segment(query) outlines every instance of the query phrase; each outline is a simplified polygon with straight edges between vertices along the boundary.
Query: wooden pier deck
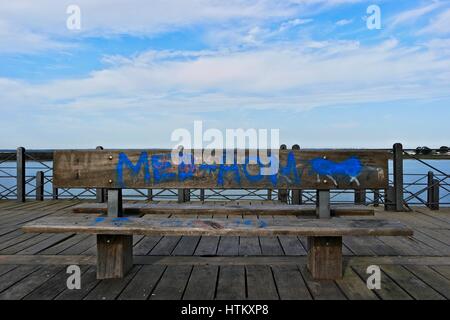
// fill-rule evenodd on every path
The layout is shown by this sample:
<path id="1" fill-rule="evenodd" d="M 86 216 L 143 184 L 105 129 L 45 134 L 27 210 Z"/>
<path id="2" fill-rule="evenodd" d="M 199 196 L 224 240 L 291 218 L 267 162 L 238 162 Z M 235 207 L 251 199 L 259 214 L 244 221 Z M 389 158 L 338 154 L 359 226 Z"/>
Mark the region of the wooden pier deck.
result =
<path id="1" fill-rule="evenodd" d="M 186 300 L 209 299 L 383 299 L 450 299 L 450 208 L 445 208 L 436 212 L 421 207 L 405 213 L 384 212 L 382 208 L 376 210 L 376 217 L 401 221 L 414 229 L 414 236 L 409 238 L 393 237 L 344 238 L 345 272 L 343 279 L 336 281 L 314 281 L 305 270 L 306 260 L 306 240 L 301 237 L 151 237 L 134 236 L 135 266 L 125 279 L 96 281 L 95 272 L 95 239 L 93 235 L 78 234 L 25 234 L 19 229 L 23 224 L 41 217 L 54 214 L 71 214 L 72 207 L 83 202 L 76 199 L 19 203 L 12 201 L 0 201 L 0 299 L 182 299 Z M 68 290 L 66 286 L 66 267 L 71 264 L 80 265 L 82 273 L 82 290 Z M 370 265 L 379 265 L 382 269 L 381 290 L 370 291 L 366 285 L 366 268 Z"/>

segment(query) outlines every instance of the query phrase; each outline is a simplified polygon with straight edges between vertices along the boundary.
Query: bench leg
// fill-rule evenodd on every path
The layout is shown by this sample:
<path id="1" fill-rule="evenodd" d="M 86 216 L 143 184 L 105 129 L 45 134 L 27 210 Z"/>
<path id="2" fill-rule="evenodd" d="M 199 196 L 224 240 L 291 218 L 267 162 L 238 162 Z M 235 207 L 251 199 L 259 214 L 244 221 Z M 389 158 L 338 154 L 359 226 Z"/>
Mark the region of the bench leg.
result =
<path id="1" fill-rule="evenodd" d="M 133 239 L 131 235 L 99 235 L 97 237 L 97 279 L 123 278 L 133 265 L 133 258 L 132 249 Z"/>
<path id="2" fill-rule="evenodd" d="M 308 237 L 308 268 L 312 276 L 316 280 L 334 280 L 342 278 L 342 237 Z"/>

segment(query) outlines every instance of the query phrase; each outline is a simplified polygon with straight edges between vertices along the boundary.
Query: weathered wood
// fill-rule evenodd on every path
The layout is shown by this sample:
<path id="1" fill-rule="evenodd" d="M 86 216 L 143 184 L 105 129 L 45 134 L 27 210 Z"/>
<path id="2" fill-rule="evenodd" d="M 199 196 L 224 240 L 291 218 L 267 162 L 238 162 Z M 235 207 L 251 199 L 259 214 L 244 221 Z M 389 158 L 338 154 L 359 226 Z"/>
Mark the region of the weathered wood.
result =
<path id="1" fill-rule="evenodd" d="M 123 215 L 122 189 L 109 189 L 108 192 L 107 213 L 109 217 L 122 217 Z"/>
<path id="2" fill-rule="evenodd" d="M 297 205 L 301 205 L 302 203 L 302 190 L 298 189 L 293 189 L 295 190 L 291 190 L 292 194 L 292 204 Z"/>
<path id="3" fill-rule="evenodd" d="M 331 217 L 330 202 L 330 190 L 317 190 L 316 203 L 316 214 L 319 219 L 328 219 Z"/>
<path id="4" fill-rule="evenodd" d="M 17 200 L 21 202 L 25 202 L 26 194 L 26 188 L 25 179 L 26 175 L 25 168 L 26 161 L 25 156 L 25 149 L 26 148 L 21 147 L 17 148 L 16 159 L 17 172 L 16 175 L 16 188 Z"/>
<path id="5" fill-rule="evenodd" d="M 342 237 L 331 237 L 327 236 L 325 237 L 308 237 L 308 268 L 313 278 L 317 280 L 333 280 L 342 278 Z"/>
<path id="6" fill-rule="evenodd" d="M 43 201 L 44 199 L 44 172 L 42 171 L 37 171 L 36 174 L 36 182 L 35 199 L 38 201 Z"/>
<path id="7" fill-rule="evenodd" d="M 282 189 L 371 189 L 387 187 L 387 153 L 355 150 L 321 150 L 317 151 L 295 150 L 281 150 L 279 154 L 279 164 L 274 175 L 264 175 L 259 164 L 248 163 L 251 151 L 246 150 L 242 158 L 237 150 L 236 161 L 232 164 L 212 165 L 207 163 L 211 158 L 206 158 L 205 162 L 194 153 L 194 165 L 183 164 L 178 166 L 171 159 L 171 150 L 107 150 L 73 151 L 56 151 L 54 157 L 54 182 L 57 187 L 129 188 L 225 188 Z"/>
<path id="8" fill-rule="evenodd" d="M 97 188 L 96 191 L 96 200 L 98 203 L 102 203 L 105 202 L 106 198 L 106 191 L 105 189 Z M 96 150 L 103 150 L 103 148 L 102 146 L 98 146 L 97 145 Z"/>
<path id="9" fill-rule="evenodd" d="M 229 204 L 225 206 L 218 206 L 213 203 L 207 203 L 201 204 L 189 204 L 167 203 L 124 203 L 123 209 L 124 215 L 130 215 L 141 216 L 147 214 L 157 215 L 158 214 L 173 214 L 178 215 L 180 214 L 193 215 L 197 214 L 202 215 L 215 214 L 213 215 L 221 214 L 225 215 L 237 213 L 242 214 L 259 215 L 289 215 L 312 216 L 316 216 L 316 209 L 314 205 L 292 205 L 270 204 L 262 205 L 254 204 L 250 205 L 240 204 Z M 348 205 L 333 205 L 331 208 L 331 216 L 374 216 L 374 209 L 366 206 Z M 73 207 L 71 212 L 78 213 L 107 214 L 107 206 L 104 204 L 84 203 Z"/>
<path id="10" fill-rule="evenodd" d="M 431 171 L 428 172 L 427 181 L 427 207 L 431 209 L 432 210 L 439 210 L 439 206 L 440 198 L 439 193 L 440 185 L 439 180 L 435 179 L 434 177 L 434 173 Z"/>
<path id="11" fill-rule="evenodd" d="M 25 232 L 50 233 L 81 233 L 131 235 L 170 235 L 174 236 L 187 235 L 197 236 L 208 235 L 247 236 L 269 236 L 286 235 L 309 236 L 343 236 L 347 235 L 362 236 L 409 236 L 413 234 L 412 230 L 400 223 L 395 221 L 368 219 L 344 219 L 340 218 L 322 219 L 300 219 L 284 221 L 280 221 L 273 219 L 219 219 L 161 218 L 141 218 L 125 217 L 121 218 L 101 217 L 80 214 L 75 216 L 49 217 L 42 218 L 27 224 L 21 228 Z"/>
<path id="12" fill-rule="evenodd" d="M 354 199 L 354 203 L 358 205 L 366 205 L 366 190 L 355 190 Z"/>
<path id="13" fill-rule="evenodd" d="M 133 240 L 131 235 L 119 235 L 97 234 L 97 278 L 100 279 L 123 278 L 132 267 L 133 263 L 132 250 L 132 244 Z"/>

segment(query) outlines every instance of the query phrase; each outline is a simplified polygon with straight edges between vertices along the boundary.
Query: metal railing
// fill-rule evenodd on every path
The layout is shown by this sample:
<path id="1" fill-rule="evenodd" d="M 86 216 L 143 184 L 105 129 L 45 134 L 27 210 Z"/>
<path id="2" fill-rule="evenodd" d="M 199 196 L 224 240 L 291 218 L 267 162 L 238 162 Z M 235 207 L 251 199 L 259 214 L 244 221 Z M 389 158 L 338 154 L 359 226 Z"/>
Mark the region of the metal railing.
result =
<path id="1" fill-rule="evenodd" d="M 344 204 L 385 205 L 388 209 L 400 211 L 407 210 L 409 206 L 414 205 L 426 206 L 432 209 L 437 209 L 441 206 L 450 206 L 450 153 L 431 152 L 422 155 L 414 150 L 405 150 L 397 143 L 393 149 L 381 149 L 390 155 L 389 168 L 389 188 L 385 190 L 331 190 L 331 201 L 335 204 Z M 86 188 L 79 189 L 59 188 L 53 188 L 52 180 L 53 170 L 53 150 L 27 150 L 22 147 L 15 150 L 0 150 L 0 200 L 6 199 L 24 201 L 28 199 L 99 199 L 99 190 Z M 316 204 L 316 190 L 271 190 L 237 189 L 230 190 L 220 189 L 192 189 L 188 190 L 168 189 L 126 189 L 123 193 L 125 199 L 145 200 L 210 201 L 252 200 L 256 201 L 277 200 L 292 204 Z M 372 149 L 377 153 L 380 149 Z"/>

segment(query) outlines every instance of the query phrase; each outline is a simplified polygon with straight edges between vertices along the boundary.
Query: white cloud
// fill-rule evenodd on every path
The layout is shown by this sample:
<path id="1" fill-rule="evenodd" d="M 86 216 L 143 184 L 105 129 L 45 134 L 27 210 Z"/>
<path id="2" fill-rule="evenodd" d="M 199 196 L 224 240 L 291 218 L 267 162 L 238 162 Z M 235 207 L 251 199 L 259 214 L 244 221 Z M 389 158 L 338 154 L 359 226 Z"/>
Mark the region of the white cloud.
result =
<path id="1" fill-rule="evenodd" d="M 343 19 L 336 22 L 337 27 L 338 26 L 343 26 L 353 23 L 353 20 L 351 19 Z"/>
<path id="2" fill-rule="evenodd" d="M 435 10 L 443 5 L 443 2 L 433 1 L 433 3 L 423 6 L 405 11 L 402 12 L 398 14 L 393 18 L 392 19 L 390 23 L 390 27 L 394 27 L 400 24 L 408 23 L 412 23 L 414 22 L 419 18 Z"/>
<path id="3" fill-rule="evenodd" d="M 42 84 L 32 84 L 5 79 L 0 80 L 0 108 L 35 108 L 54 109 L 89 113 L 104 109 L 152 111 L 167 114 L 183 111 L 189 113 L 242 109 L 304 110 L 325 106 L 437 98 L 450 95 L 450 58 L 435 46 L 416 48 L 402 47 L 397 40 L 393 39 L 380 45 L 367 47 L 351 41 L 312 42 L 301 45 L 268 45 L 250 50 L 197 52 L 171 51 L 150 51 L 134 57 L 110 57 L 111 67 L 95 72 L 84 78 L 53 81 Z"/>
<path id="4" fill-rule="evenodd" d="M 419 31 L 419 34 L 436 34 L 440 35 L 445 34 L 449 34 L 450 32 L 450 9 L 447 9 L 441 13 L 435 18 L 431 19 L 431 21 L 426 27 Z"/>

